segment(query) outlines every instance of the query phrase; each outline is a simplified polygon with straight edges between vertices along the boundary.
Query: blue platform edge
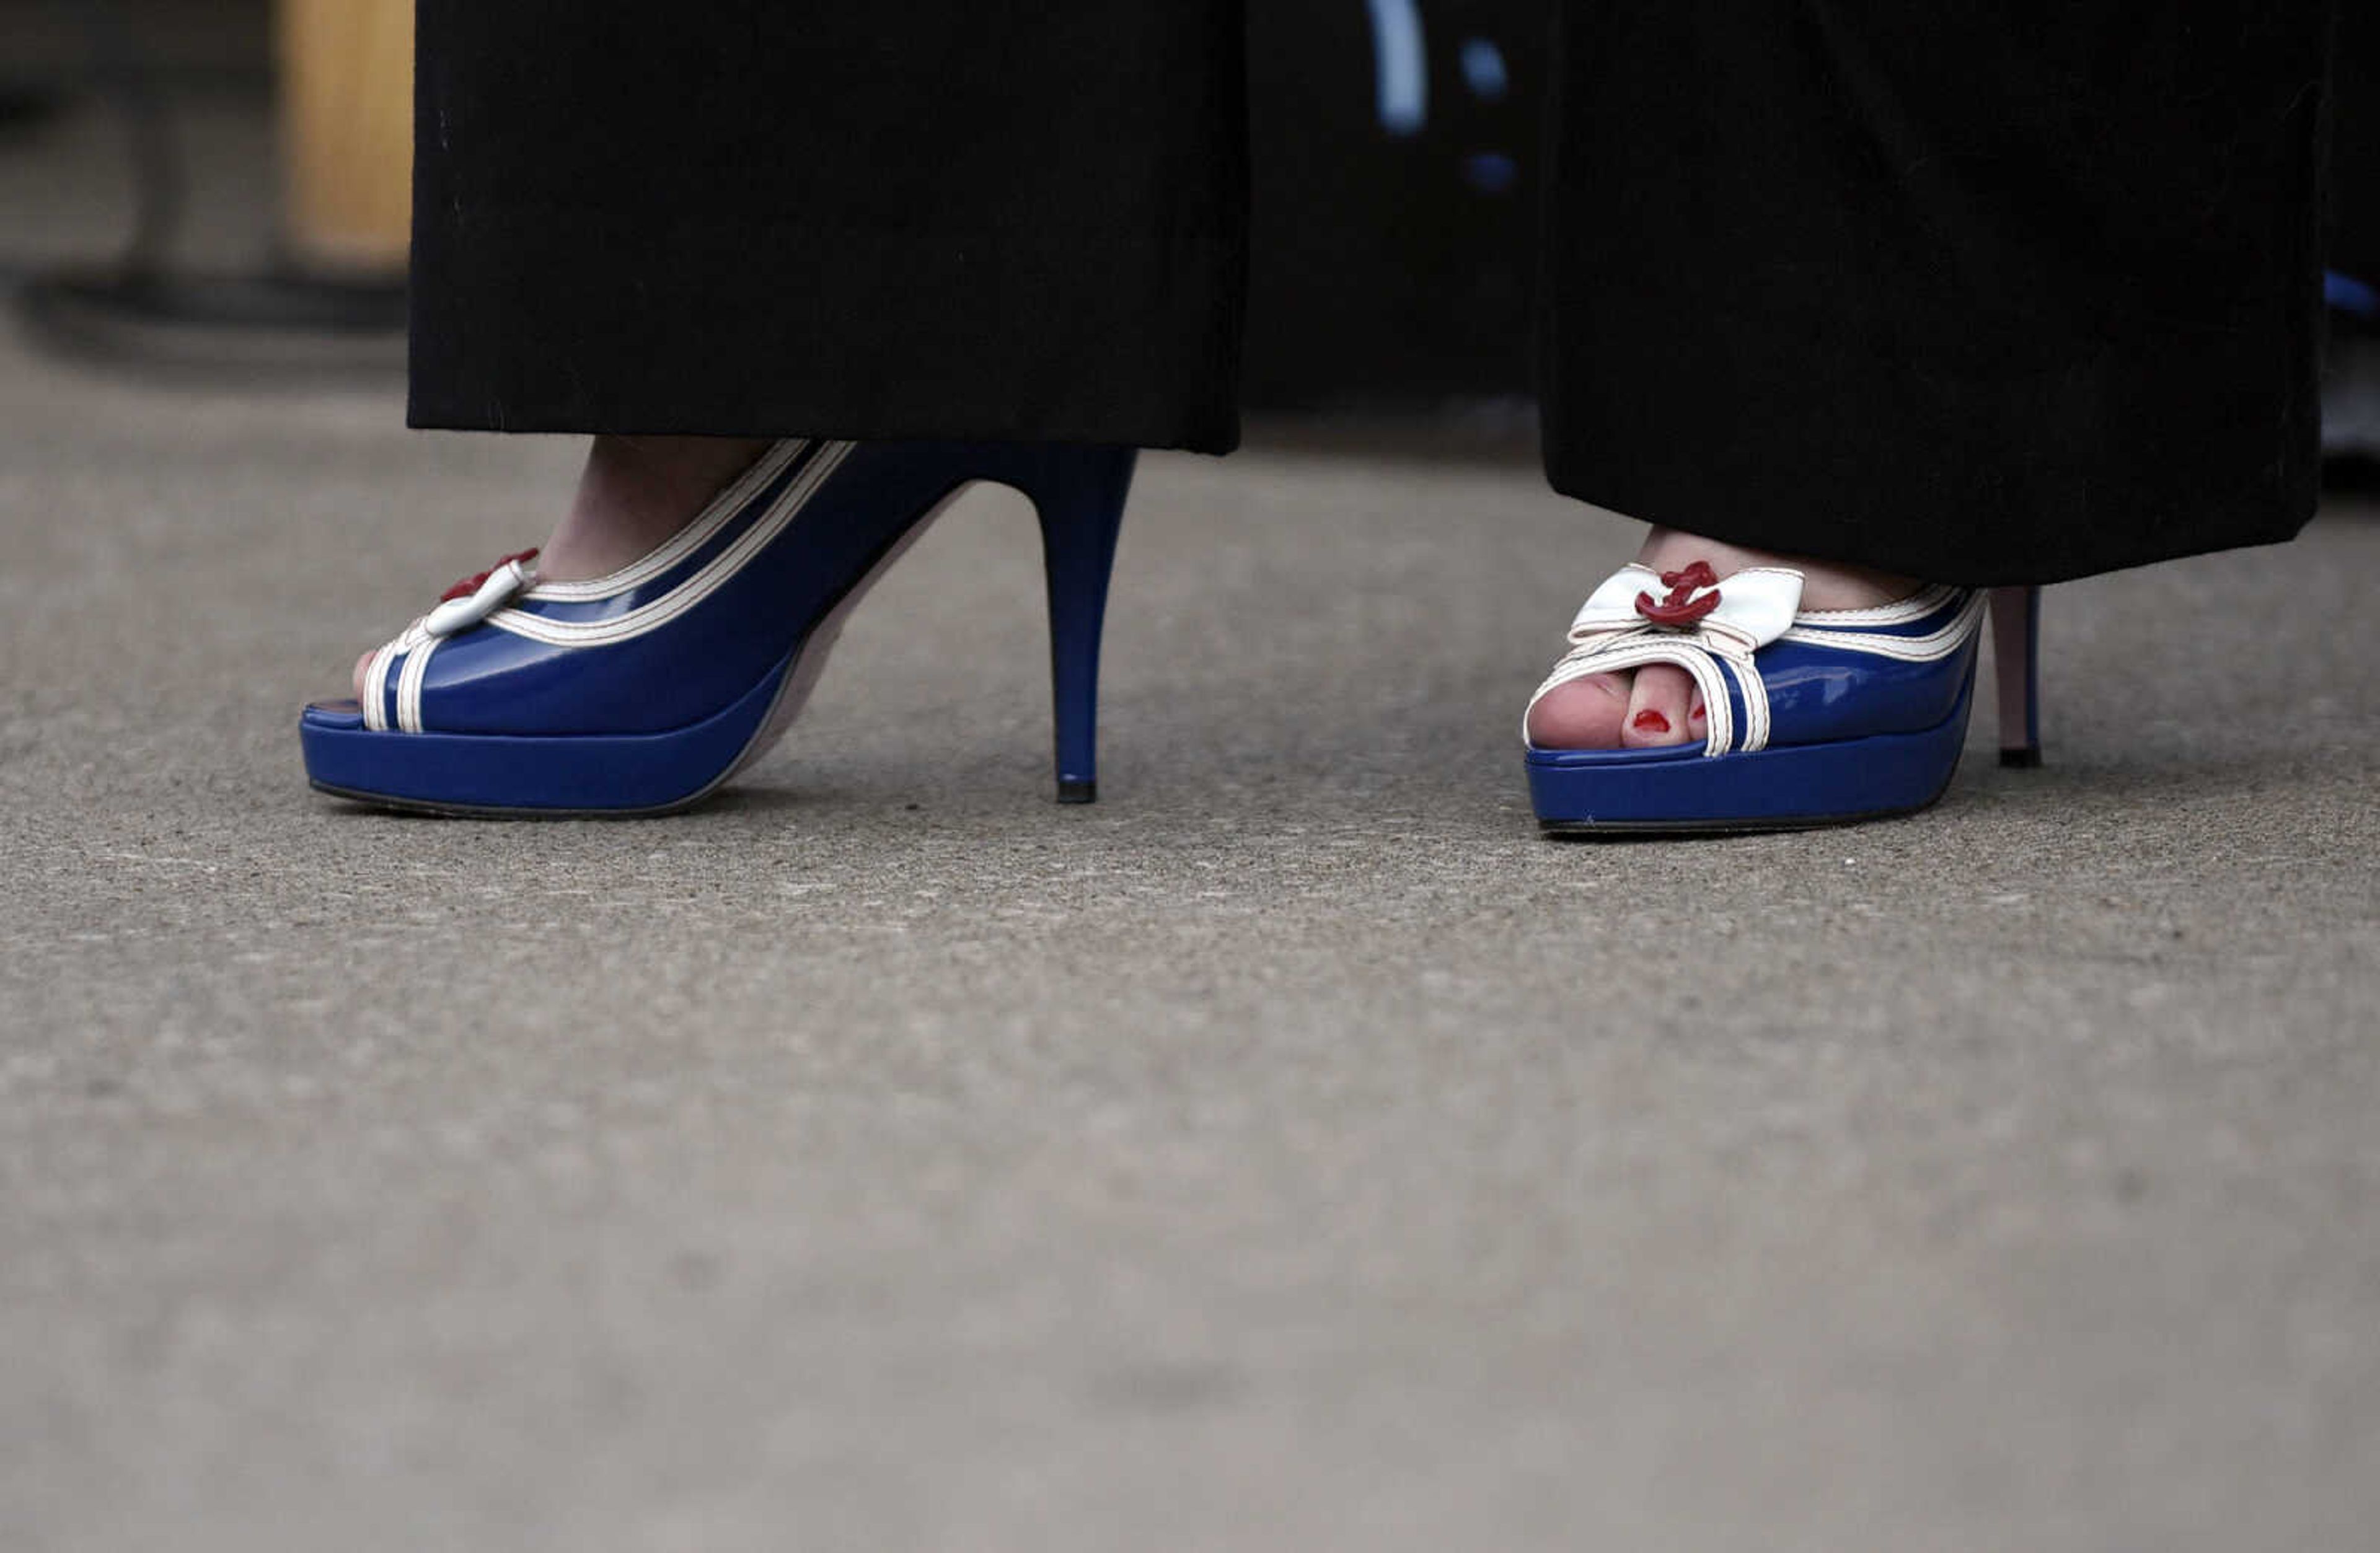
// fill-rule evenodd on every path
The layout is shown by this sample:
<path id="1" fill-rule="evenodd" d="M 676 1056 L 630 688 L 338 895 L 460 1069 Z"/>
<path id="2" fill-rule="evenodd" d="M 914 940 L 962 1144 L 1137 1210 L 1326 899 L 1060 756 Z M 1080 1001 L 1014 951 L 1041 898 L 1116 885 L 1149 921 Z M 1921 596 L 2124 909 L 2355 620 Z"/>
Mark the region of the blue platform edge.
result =
<path id="1" fill-rule="evenodd" d="M 414 734 L 368 731 L 360 711 L 339 706 L 309 706 L 301 715 L 300 738 L 309 777 L 319 789 L 383 805 L 486 813 L 558 814 L 655 812 L 681 806 L 702 796 L 732 770 L 767 718 L 787 676 L 788 661 L 780 661 L 724 710 L 682 728 L 649 734 L 521 735 Z"/>
<path id="2" fill-rule="evenodd" d="M 1949 715 L 1933 728 L 1711 757 L 1694 745 L 1652 749 L 1530 750 L 1525 763 L 1533 804 L 1541 825 L 1579 830 L 1717 829 L 1817 824 L 1924 809 L 1946 790 L 1963 751 L 1973 686 L 1972 669 Z"/>

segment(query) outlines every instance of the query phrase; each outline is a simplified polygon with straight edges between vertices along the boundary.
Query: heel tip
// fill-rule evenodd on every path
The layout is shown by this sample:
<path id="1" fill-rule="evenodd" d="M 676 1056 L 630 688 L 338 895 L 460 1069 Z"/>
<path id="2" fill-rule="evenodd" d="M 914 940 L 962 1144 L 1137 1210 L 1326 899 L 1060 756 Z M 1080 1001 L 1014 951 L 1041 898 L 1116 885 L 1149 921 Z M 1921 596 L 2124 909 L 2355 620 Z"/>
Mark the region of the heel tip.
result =
<path id="1" fill-rule="evenodd" d="M 2043 765 L 2042 753 L 2038 747 L 2003 747 L 1999 753 L 1999 763 L 2002 768 L 2026 770 L 2039 769 Z"/>
<path id="2" fill-rule="evenodd" d="M 1062 805 L 1087 805 L 1097 801 L 1097 784 L 1095 780 L 1077 780 L 1062 779 L 1058 783 L 1057 802 Z"/>

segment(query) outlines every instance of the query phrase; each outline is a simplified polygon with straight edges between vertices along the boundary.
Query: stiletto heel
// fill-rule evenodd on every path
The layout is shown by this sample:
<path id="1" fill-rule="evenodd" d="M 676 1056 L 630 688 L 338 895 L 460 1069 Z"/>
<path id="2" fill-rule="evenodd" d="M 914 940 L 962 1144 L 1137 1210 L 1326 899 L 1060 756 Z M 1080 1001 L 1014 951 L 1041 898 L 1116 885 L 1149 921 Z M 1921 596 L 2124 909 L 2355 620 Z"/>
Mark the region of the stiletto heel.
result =
<path id="1" fill-rule="evenodd" d="M 780 442 L 665 545 L 625 569 L 591 582 L 542 583 L 526 552 L 462 584 L 370 658 L 364 698 L 308 706 L 299 729 L 309 776 L 316 788 L 395 807 L 451 814 L 614 816 L 668 812 L 698 802 L 766 750 L 797 716 L 846 617 L 869 588 L 962 489 L 980 479 L 1015 486 L 1037 504 L 1048 557 L 1061 801 L 1092 797 L 1097 661 L 1106 588 L 1135 455 L 1127 449 L 984 443 L 885 443 Z"/>
<path id="2" fill-rule="evenodd" d="M 2022 769 L 2038 768 L 2042 763 L 2038 710 L 2038 641 L 2041 589 L 2038 586 L 2000 587 L 1991 589 L 1990 613 L 1997 682 L 2001 767 Z"/>
<path id="3" fill-rule="evenodd" d="M 1052 459 L 1047 468 L 1031 475 L 1026 491 L 1035 504 L 1044 545 L 1051 658 L 1057 802 L 1086 805 L 1097 801 L 1096 730 L 1099 664 L 1106 600 L 1121 520 L 1136 458 L 1136 450 L 1120 447 Z"/>

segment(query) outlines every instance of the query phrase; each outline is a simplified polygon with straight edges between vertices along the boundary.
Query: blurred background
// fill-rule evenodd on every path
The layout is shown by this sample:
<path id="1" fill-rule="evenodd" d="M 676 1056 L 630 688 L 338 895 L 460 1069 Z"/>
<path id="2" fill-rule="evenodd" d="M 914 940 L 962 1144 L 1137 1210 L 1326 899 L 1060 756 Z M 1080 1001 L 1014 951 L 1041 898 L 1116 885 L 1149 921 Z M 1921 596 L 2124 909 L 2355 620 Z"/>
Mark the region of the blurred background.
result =
<path id="1" fill-rule="evenodd" d="M 1912 822 L 1665 847 L 1558 847 L 1530 825 L 1514 723 L 1584 590 L 1637 543 L 1633 526 L 1551 493 L 1535 466 L 1527 350 L 1541 0 L 1256 0 L 1249 449 L 1143 460 L 1106 637 L 1101 803 L 1050 805 L 1043 583 L 1024 498 L 978 491 L 870 596 L 789 745 L 700 811 L 644 822 L 479 826 L 388 817 L 305 789 L 295 712 L 453 576 L 546 531 L 584 450 L 576 438 L 413 435 L 402 428 L 409 12 L 406 0 L 0 0 L 0 1553 L 843 1548 L 1110 1553 L 1121 1548 L 2330 1553 L 2374 1544 L 2380 1456 L 2380 503 L 2334 498 L 2301 540 L 2061 585 L 2044 629 L 2049 764 L 2002 771 L 1985 710 L 1948 801 Z M 2341 90 L 2328 436 L 2342 482 L 2380 453 L 2373 3 L 2356 0 Z"/>
<path id="2" fill-rule="evenodd" d="M 0 0 L 0 273 L 46 349 L 112 356 L 140 367 L 400 371 L 409 118 L 410 4 L 395 0 Z M 1496 440 L 1530 439 L 1528 337 L 1543 0 L 1286 0 L 1252 8 L 1251 42 L 1256 226 L 1246 371 L 1251 411 L 1419 415 Z M 2327 437 L 2337 479 L 2369 480 L 2380 464 L 2380 11 L 2353 6 L 2345 16 L 2331 294 L 2335 329 Z"/>

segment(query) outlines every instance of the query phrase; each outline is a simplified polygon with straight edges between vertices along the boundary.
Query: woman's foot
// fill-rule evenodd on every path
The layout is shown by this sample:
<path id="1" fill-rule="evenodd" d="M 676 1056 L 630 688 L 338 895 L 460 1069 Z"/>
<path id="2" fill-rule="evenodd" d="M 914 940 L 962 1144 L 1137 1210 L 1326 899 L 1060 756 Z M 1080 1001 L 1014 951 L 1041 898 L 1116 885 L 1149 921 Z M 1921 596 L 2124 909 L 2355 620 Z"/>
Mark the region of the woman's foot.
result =
<path id="1" fill-rule="evenodd" d="M 1531 745 L 1547 749 L 1650 747 L 1704 740 L 1707 730 L 1706 714 L 1691 676 L 1682 667 L 1654 663 L 1633 671 L 1590 675 L 1548 690 L 1528 713 L 1527 733 Z M 1858 567 L 1779 556 L 1655 527 L 1635 559 L 1658 572 L 1681 571 L 1697 560 L 1706 562 L 1720 578 L 1748 566 L 1789 565 L 1805 575 L 1801 608 L 1815 611 L 1868 608 L 1903 598 L 1923 586 L 1916 580 Z"/>
<path id="2" fill-rule="evenodd" d="M 536 556 L 537 577 L 555 582 L 590 580 L 621 569 L 655 550 L 701 515 L 710 500 L 746 470 L 771 445 L 770 442 L 705 436 L 595 436 L 571 506 Z M 358 660 L 352 676 L 356 697 L 361 700 L 371 651 Z"/>

